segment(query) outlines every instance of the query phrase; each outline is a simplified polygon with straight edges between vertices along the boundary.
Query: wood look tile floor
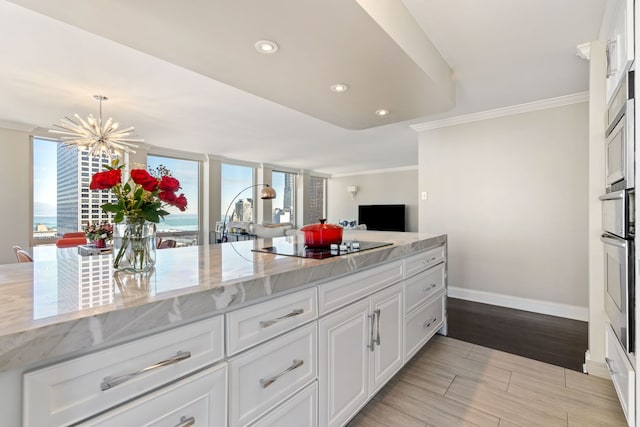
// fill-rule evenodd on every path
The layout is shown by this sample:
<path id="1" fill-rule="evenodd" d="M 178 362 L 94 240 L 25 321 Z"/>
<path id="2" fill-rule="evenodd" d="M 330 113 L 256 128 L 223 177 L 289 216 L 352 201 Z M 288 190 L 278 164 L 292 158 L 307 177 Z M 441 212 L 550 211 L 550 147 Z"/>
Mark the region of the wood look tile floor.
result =
<path id="1" fill-rule="evenodd" d="M 348 425 L 348 427 L 414 426 L 427 427 L 486 426 L 502 427 L 553 426 L 576 427 L 603 426 L 627 426 L 626 421 L 611 381 L 531 359 L 436 334 Z"/>

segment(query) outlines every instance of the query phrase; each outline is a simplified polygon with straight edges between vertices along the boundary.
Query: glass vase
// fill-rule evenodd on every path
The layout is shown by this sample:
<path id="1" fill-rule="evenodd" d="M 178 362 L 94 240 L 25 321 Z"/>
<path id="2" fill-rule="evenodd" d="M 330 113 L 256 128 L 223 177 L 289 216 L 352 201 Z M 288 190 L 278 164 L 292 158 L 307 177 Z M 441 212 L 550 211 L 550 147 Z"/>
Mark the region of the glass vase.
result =
<path id="1" fill-rule="evenodd" d="M 148 271 L 155 265 L 156 257 L 156 224 L 142 220 L 131 221 L 126 220 L 122 223 L 116 224 L 114 228 L 113 263 L 114 269 L 119 271 L 140 272 Z"/>

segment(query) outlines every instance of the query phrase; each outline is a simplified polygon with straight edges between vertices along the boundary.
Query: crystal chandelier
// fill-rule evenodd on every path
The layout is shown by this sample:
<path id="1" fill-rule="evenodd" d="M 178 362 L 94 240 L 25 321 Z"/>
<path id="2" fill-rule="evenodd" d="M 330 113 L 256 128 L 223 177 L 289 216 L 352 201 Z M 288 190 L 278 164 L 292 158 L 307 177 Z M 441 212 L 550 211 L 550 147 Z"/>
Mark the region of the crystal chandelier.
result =
<path id="1" fill-rule="evenodd" d="M 139 146 L 133 143 L 145 142 L 143 139 L 127 138 L 135 128 L 131 127 L 122 130 L 118 130 L 119 124 L 110 118 L 103 123 L 102 114 L 102 101 L 108 100 L 107 96 L 99 95 L 92 96 L 99 102 L 99 117 L 96 119 L 91 113 L 85 121 L 78 114 L 74 114 L 75 120 L 68 117 L 61 119 L 61 124 L 53 125 L 57 129 L 53 129 L 48 132 L 60 135 L 60 142 L 69 147 L 77 146 L 79 148 L 88 150 L 88 155 L 97 157 L 105 155 L 110 158 L 115 155 L 132 152 L 135 153 L 133 149 Z"/>

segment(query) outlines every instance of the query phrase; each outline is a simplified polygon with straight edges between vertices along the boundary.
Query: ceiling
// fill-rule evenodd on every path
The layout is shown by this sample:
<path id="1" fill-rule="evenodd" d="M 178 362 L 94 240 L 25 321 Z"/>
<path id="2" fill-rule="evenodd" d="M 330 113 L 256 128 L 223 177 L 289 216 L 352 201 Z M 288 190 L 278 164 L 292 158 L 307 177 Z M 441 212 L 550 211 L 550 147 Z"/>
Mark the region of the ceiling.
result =
<path id="1" fill-rule="evenodd" d="M 103 105 L 104 116 L 112 116 L 124 126 L 135 126 L 137 135 L 150 145 L 336 175 L 417 165 L 417 135 L 408 125 L 581 92 L 588 90 L 588 63 L 575 55 L 577 45 L 597 38 L 606 0 L 522 0 L 514 3 L 502 0 L 398 0 L 383 2 L 376 0 L 280 0 L 268 2 L 257 0 L 192 0 L 188 9 L 178 2 L 151 0 L 61 0 L 54 2 L 39 0 L 0 1 L 0 127 L 49 129 L 63 117 L 75 113 L 85 116 L 98 110 L 92 95 L 101 93 L 111 99 Z M 281 49 L 271 56 L 258 53 L 252 45 L 261 38 L 277 41 Z M 338 95 L 328 89 L 334 83 L 347 83 L 351 89 Z M 378 108 L 388 108 L 392 113 L 382 118 L 372 113 Z"/>

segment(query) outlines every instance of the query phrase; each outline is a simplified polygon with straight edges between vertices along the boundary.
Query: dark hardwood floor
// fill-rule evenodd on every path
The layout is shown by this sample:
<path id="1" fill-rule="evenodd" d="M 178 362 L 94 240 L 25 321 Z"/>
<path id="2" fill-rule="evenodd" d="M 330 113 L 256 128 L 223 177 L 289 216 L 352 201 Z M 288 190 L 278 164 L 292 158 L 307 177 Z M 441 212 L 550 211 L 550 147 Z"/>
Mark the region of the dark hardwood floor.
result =
<path id="1" fill-rule="evenodd" d="M 574 370 L 581 372 L 585 351 L 588 347 L 588 329 L 587 322 L 573 320 L 452 298 L 447 299 L 448 324 L 448 336 L 461 340 Z"/>

